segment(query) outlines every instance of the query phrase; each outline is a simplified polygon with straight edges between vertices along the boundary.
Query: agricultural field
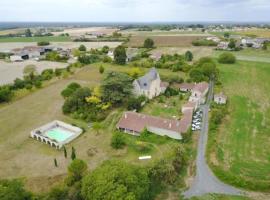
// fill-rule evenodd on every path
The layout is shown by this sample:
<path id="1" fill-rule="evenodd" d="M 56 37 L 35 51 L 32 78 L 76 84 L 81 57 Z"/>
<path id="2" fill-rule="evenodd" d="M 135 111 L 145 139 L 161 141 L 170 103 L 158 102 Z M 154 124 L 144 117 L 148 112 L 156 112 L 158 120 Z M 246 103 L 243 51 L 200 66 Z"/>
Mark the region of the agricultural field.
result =
<path id="1" fill-rule="evenodd" d="M 239 60 L 248 61 L 261 62 L 265 62 L 270 63 L 270 48 L 269 46 L 267 50 L 257 49 L 249 48 L 239 51 L 234 51 L 230 52 L 233 53 L 236 57 Z M 217 57 L 225 51 L 213 51 L 213 57 Z"/>
<path id="2" fill-rule="evenodd" d="M 261 191 L 269 191 L 270 187 L 270 151 L 269 147 L 270 143 L 270 84 L 269 80 L 270 72 L 270 63 L 250 62 L 239 61 L 235 64 L 231 65 L 219 65 L 221 80 L 225 93 L 229 98 L 229 114 L 224 121 L 219 129 L 218 133 L 214 133 L 210 132 L 209 139 L 208 154 L 208 158 L 210 166 L 216 175 L 225 182 L 235 186 L 247 189 Z"/>
<path id="3" fill-rule="evenodd" d="M 168 54 L 172 55 L 176 53 L 179 54 L 185 54 L 186 51 L 191 51 L 194 57 L 194 60 L 198 60 L 199 58 L 204 57 L 210 56 L 215 52 L 213 47 L 196 47 L 192 46 L 190 47 L 159 47 L 154 49 L 149 53 L 154 53 L 156 52 L 164 54 Z"/>
<path id="4" fill-rule="evenodd" d="M 43 41 L 58 42 L 66 42 L 71 41 L 71 38 L 67 36 L 46 36 L 42 37 L 4 37 L 0 38 L 0 43 L 13 42 L 39 42 Z"/>
<path id="5" fill-rule="evenodd" d="M 127 135 L 128 147 L 121 150 L 115 150 L 110 146 L 111 136 L 117 122 L 122 114 L 122 109 L 114 109 L 102 124 L 103 129 L 98 133 L 90 128 L 87 123 L 77 120 L 71 118 L 62 114 L 62 107 L 64 100 L 59 93 L 71 82 L 77 82 L 85 86 L 92 87 L 99 85 L 102 78 L 105 74 L 101 75 L 99 72 L 99 64 L 85 67 L 67 79 L 59 80 L 48 86 L 29 94 L 23 98 L 9 104 L 5 105 L 0 108 L 0 152 L 1 150 L 0 160 L 1 164 L 0 169 L 0 174 L 1 178 L 7 178 L 24 177 L 26 181 L 26 186 L 33 191 L 38 192 L 44 192 L 49 190 L 51 186 L 58 183 L 65 177 L 67 168 L 71 160 L 70 158 L 65 159 L 63 151 L 56 150 L 44 144 L 34 140 L 29 137 L 30 131 L 37 127 L 56 119 L 64 121 L 84 128 L 86 132 L 70 144 L 66 146 L 69 158 L 72 145 L 76 150 L 77 157 L 86 161 L 90 169 L 93 169 L 105 160 L 115 158 L 139 165 L 144 165 L 154 161 L 171 152 L 173 145 L 178 144 L 173 140 L 154 139 L 153 142 L 145 141 L 150 148 L 147 153 L 151 154 L 153 159 L 148 161 L 138 161 L 138 156 L 143 155 L 139 148 L 142 142 L 137 142 L 137 139 Z M 104 65 L 105 73 L 111 70 L 116 71 L 127 71 L 127 66 L 108 65 Z M 169 74 L 172 72 L 162 69 L 161 74 Z M 54 167 L 54 157 L 58 162 L 58 168 Z"/>
<path id="6" fill-rule="evenodd" d="M 107 46 L 111 47 L 109 48 L 114 48 L 121 44 L 121 42 L 50 42 L 51 47 L 52 46 L 59 47 L 66 49 L 68 48 L 70 49 L 77 48 L 81 45 L 83 44 L 87 49 L 96 48 L 101 48 L 106 45 Z M 6 52 L 16 48 L 22 48 L 26 46 L 35 46 L 38 44 L 35 42 L 18 42 L 10 43 L 6 42 L 4 43 L 0 43 L 0 52 Z"/>
<path id="7" fill-rule="evenodd" d="M 65 63 L 56 62 L 46 61 L 42 61 L 38 62 L 33 60 L 29 60 L 22 62 L 7 62 L 0 60 L 0 85 L 11 83 L 17 78 L 23 78 L 23 70 L 25 66 L 30 65 L 35 65 L 38 73 L 41 73 L 43 70 L 48 69 L 65 68 L 69 64 Z"/>
<path id="8" fill-rule="evenodd" d="M 204 38 L 204 36 L 197 36 L 183 35 L 185 36 L 177 35 L 178 36 L 172 35 L 174 36 L 167 35 L 155 36 L 157 35 L 152 36 L 138 35 L 139 36 L 133 35 L 135 36 L 131 36 L 130 40 L 126 45 L 130 47 L 139 47 L 143 46 L 145 39 L 149 37 L 153 39 L 156 47 L 188 47 L 192 46 L 192 41 L 199 39 Z"/>
<path id="9" fill-rule="evenodd" d="M 67 33 L 71 36 L 76 36 L 85 35 L 87 33 L 92 33 L 99 32 L 107 34 L 109 34 L 109 35 L 118 30 L 119 29 L 114 28 L 100 27 L 89 27 L 85 28 L 69 28 L 62 30 L 64 31 L 58 32 L 52 32 L 52 34 L 57 35 L 59 35 L 63 33 Z"/>

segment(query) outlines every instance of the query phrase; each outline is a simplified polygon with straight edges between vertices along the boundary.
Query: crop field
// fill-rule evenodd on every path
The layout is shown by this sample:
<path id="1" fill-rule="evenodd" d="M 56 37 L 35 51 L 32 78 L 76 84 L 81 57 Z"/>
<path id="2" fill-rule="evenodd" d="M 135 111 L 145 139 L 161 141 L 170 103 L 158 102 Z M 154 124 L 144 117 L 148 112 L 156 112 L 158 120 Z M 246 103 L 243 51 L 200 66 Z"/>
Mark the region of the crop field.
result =
<path id="1" fill-rule="evenodd" d="M 100 48 L 106 45 L 110 47 L 110 48 L 114 48 L 121 44 L 121 42 L 50 42 L 51 47 L 52 46 L 64 48 L 64 49 L 69 48 L 69 49 L 78 48 L 81 44 L 85 45 L 87 49 L 96 48 Z M 6 52 L 16 48 L 22 48 L 26 46 L 35 46 L 38 44 L 35 42 L 13 42 L 11 43 L 5 42 L 1 43 L 0 44 L 0 52 Z"/>
<path id="2" fill-rule="evenodd" d="M 66 36 L 46 36 L 42 37 L 6 37 L 0 38 L 0 43 L 5 42 L 39 42 L 43 41 L 56 42 L 64 42 L 71 41 L 71 38 Z"/>
<path id="3" fill-rule="evenodd" d="M 204 57 L 211 56 L 213 53 L 214 52 L 213 47 L 196 47 L 192 46 L 190 47 L 160 47 L 156 48 L 149 53 L 151 53 L 158 52 L 164 54 L 170 54 L 172 55 L 176 53 L 179 54 L 185 54 L 186 51 L 191 51 L 193 55 L 194 59 L 194 60 L 198 60 L 199 58 Z"/>
<path id="4" fill-rule="evenodd" d="M 248 61 L 261 62 L 265 62 L 270 63 L 270 48 L 269 46 L 267 50 L 257 49 L 249 48 L 239 51 L 234 51 L 230 52 L 233 53 L 236 57 L 239 60 Z M 217 57 L 225 51 L 213 51 L 213 56 L 216 57 Z"/>
<path id="5" fill-rule="evenodd" d="M 11 83 L 17 78 L 23 78 L 23 70 L 25 66 L 30 65 L 35 65 L 38 73 L 41 73 L 43 70 L 48 69 L 65 68 L 69 64 L 65 63 L 55 62 L 48 61 L 44 61 L 36 62 L 38 61 L 29 60 L 22 62 L 9 62 L 1 61 L 0 59 L 0 85 Z"/>
<path id="6" fill-rule="evenodd" d="M 105 74 L 101 75 L 99 72 L 99 64 L 83 68 L 77 73 L 67 79 L 60 80 L 48 86 L 29 94 L 21 99 L 0 107 L 0 164 L 0 178 L 7 178 L 24 177 L 26 181 L 26 186 L 33 191 L 40 192 L 44 192 L 49 190 L 51 186 L 58 183 L 65 177 L 68 165 L 71 161 L 70 156 L 72 145 L 76 150 L 77 157 L 86 161 L 90 169 L 94 168 L 105 160 L 116 158 L 135 164 L 144 165 L 155 160 L 160 158 L 170 152 L 173 147 L 174 140 L 164 141 L 160 143 L 148 143 L 151 147 L 153 151 L 150 152 L 153 159 L 148 161 L 139 161 L 137 157 L 143 154 L 136 147 L 136 140 L 128 136 L 128 147 L 121 150 L 113 150 L 110 145 L 111 136 L 117 122 L 122 114 L 122 110 L 117 109 L 112 111 L 105 121 L 101 123 L 105 128 L 98 134 L 93 130 L 84 122 L 76 120 L 62 114 L 62 107 L 64 100 L 59 93 L 70 83 L 75 81 L 85 86 L 92 87 L 99 85 L 102 78 Z M 61 120 L 85 128 L 86 132 L 70 144 L 66 146 L 69 158 L 65 159 L 63 151 L 56 150 L 44 144 L 34 140 L 29 137 L 31 130 L 55 119 Z M 127 71 L 127 66 L 104 65 L 105 73 L 111 70 L 118 71 Z M 54 167 L 54 157 L 58 162 L 59 167 Z M 162 70 L 162 74 L 167 74 L 172 73 Z"/>
<path id="7" fill-rule="evenodd" d="M 202 38 L 205 38 L 202 36 L 189 36 L 191 35 L 183 36 L 178 36 L 180 35 L 174 36 L 165 35 L 163 36 L 149 36 L 150 39 L 151 38 L 154 40 L 156 48 L 157 47 L 187 47 L 192 46 L 192 41 Z M 145 36 L 139 35 L 137 36 L 132 36 L 127 44 L 130 47 L 139 47 L 143 46 L 144 41 L 148 36 Z"/>
<path id="8" fill-rule="evenodd" d="M 270 191 L 270 148 L 268 148 L 270 144 L 270 84 L 269 80 L 270 72 L 270 63 L 249 62 L 239 61 L 235 64 L 231 65 L 219 65 L 221 78 L 224 88 L 225 93 L 229 98 L 229 114 L 222 124 L 218 132 L 210 133 L 209 138 L 211 146 L 208 146 L 208 159 L 211 167 L 216 175 L 223 181 L 236 186 L 252 190 L 265 191 Z"/>

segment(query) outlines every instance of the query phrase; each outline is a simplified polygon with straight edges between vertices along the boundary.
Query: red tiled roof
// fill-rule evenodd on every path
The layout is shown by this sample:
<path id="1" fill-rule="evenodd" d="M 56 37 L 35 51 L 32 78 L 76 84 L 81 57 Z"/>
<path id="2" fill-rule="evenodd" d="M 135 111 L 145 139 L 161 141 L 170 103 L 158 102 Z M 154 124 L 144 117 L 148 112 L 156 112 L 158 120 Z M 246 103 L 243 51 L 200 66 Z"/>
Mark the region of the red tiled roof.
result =
<path id="1" fill-rule="evenodd" d="M 193 89 L 195 91 L 200 91 L 198 92 L 203 93 L 208 89 L 209 85 L 207 82 L 201 82 L 197 84 L 196 83 Z"/>
<path id="2" fill-rule="evenodd" d="M 180 88 L 178 89 L 184 89 L 187 90 L 185 89 L 189 90 L 193 89 L 195 85 L 194 83 L 184 83 L 180 84 L 175 85 Z"/>
<path id="3" fill-rule="evenodd" d="M 189 109 L 190 110 L 186 110 L 183 114 L 183 116 L 180 121 L 180 132 L 182 133 L 186 133 L 190 127 L 192 123 L 193 110 Z"/>
<path id="4" fill-rule="evenodd" d="M 120 120 L 117 125 L 117 128 L 123 128 L 131 130 L 138 132 L 142 132 L 145 127 L 154 127 L 167 130 L 178 132 L 180 133 L 180 121 L 178 120 L 167 119 L 143 114 L 134 112 L 125 112 Z"/>

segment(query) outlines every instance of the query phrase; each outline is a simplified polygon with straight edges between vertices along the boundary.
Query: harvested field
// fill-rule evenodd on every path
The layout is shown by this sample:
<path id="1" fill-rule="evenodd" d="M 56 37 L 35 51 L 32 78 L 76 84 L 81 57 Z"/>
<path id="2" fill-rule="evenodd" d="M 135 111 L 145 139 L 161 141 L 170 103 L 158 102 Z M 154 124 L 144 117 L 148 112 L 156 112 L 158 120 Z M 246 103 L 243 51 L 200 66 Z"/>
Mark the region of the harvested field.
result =
<path id="1" fill-rule="evenodd" d="M 67 63 L 63 63 L 46 61 L 36 62 L 38 61 L 28 60 L 23 62 L 19 62 L 11 63 L 5 62 L 0 60 L 0 85 L 11 83 L 17 78 L 22 78 L 23 76 L 23 70 L 25 66 L 32 64 L 36 66 L 39 73 L 43 71 L 44 69 L 48 69 L 63 68 L 67 66 Z"/>
<path id="2" fill-rule="evenodd" d="M 203 36 L 171 36 L 165 35 L 167 36 L 149 36 L 149 38 L 151 38 L 154 40 L 156 48 L 157 47 L 187 47 L 192 46 L 192 41 L 199 39 L 204 38 Z M 145 40 L 148 36 L 132 36 L 127 44 L 130 47 L 138 47 L 143 46 L 143 44 Z"/>
<path id="3" fill-rule="evenodd" d="M 90 27 L 86 28 L 76 28 L 64 29 L 64 31 L 60 32 L 51 32 L 55 35 L 59 35 L 63 33 L 67 33 L 71 36 L 78 36 L 83 35 L 87 33 L 101 32 L 102 33 L 110 35 L 114 32 L 118 30 L 119 29 L 114 28 L 100 27 Z"/>
<path id="4" fill-rule="evenodd" d="M 70 49 L 74 48 L 78 48 L 81 44 L 85 45 L 88 49 L 93 48 L 100 48 L 106 45 L 112 48 L 114 48 L 122 43 L 118 42 L 51 42 L 51 46 L 53 46 L 65 48 L 70 48 Z M 34 46 L 38 44 L 35 42 L 15 42 L 13 43 L 0 43 L 0 52 L 6 52 L 11 50 L 15 48 L 21 48 L 25 46 Z"/>

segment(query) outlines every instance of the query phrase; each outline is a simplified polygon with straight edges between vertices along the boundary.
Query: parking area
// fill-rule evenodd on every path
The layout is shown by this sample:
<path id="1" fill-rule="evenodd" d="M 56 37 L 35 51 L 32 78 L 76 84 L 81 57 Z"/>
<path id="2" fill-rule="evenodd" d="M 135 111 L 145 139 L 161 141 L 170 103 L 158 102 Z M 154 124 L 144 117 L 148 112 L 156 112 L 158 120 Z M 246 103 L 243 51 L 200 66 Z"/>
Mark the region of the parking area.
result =
<path id="1" fill-rule="evenodd" d="M 199 109 L 194 113 L 192 121 L 192 131 L 196 131 L 201 130 L 202 120 L 203 111 L 200 109 Z"/>

